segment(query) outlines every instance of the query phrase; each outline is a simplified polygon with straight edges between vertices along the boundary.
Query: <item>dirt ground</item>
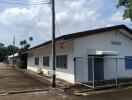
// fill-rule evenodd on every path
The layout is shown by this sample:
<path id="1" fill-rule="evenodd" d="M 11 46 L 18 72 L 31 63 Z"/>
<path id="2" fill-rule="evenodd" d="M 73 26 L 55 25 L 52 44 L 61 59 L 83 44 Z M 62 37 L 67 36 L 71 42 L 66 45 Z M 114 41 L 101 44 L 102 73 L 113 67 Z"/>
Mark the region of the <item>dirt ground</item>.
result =
<path id="1" fill-rule="evenodd" d="M 86 96 L 73 96 L 75 95 L 71 96 L 70 94 L 70 96 L 66 94 L 63 92 L 52 90 L 44 92 L 38 92 L 28 93 L 16 94 L 4 96 L 0 96 L 0 100 L 132 100 L 132 89 L 126 89 L 128 90 L 124 90 L 113 92 L 107 93 L 97 94 Z"/>
<path id="2" fill-rule="evenodd" d="M 49 87 L 49 85 L 38 80 L 32 77 L 27 75 L 20 71 L 16 70 L 15 70 L 10 66 L 5 65 L 7 64 L 0 63 L 0 93 L 5 92 L 15 91 L 19 91 L 22 90 L 20 91 L 26 90 L 41 89 L 45 89 Z"/>
<path id="3" fill-rule="evenodd" d="M 4 95 L 0 95 L 0 100 L 132 100 L 132 88 L 128 88 L 130 89 L 125 89 L 113 92 L 108 92 L 104 93 L 96 94 L 85 96 L 76 96 L 73 94 L 72 93 L 63 91 L 59 89 L 53 90 L 52 89 L 44 91 L 38 92 L 19 93 L 15 94 Z M 5 91 L 10 92 L 8 91 L 28 90 L 37 88 L 38 89 L 44 89 L 51 86 L 37 79 L 27 75 L 20 71 L 16 70 L 14 70 L 10 67 L 5 65 L 6 64 L 0 63 L 0 92 Z"/>

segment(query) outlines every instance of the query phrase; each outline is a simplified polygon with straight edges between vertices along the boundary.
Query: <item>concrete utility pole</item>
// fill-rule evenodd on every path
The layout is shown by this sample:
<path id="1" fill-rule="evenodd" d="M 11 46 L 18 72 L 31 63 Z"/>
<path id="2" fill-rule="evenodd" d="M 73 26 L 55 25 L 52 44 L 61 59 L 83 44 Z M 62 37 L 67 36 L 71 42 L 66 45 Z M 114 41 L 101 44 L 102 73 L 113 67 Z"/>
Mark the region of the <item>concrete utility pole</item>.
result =
<path id="1" fill-rule="evenodd" d="M 52 57 L 53 63 L 52 61 L 53 66 L 53 70 L 52 83 L 52 88 L 56 88 L 56 66 L 55 62 L 56 58 L 56 52 L 55 39 L 55 0 L 51 0 L 52 8 Z"/>
<path id="2" fill-rule="evenodd" d="M 14 51 L 15 47 L 15 37 L 14 35 L 13 42 L 13 70 L 14 68 L 14 64 L 15 62 L 14 55 L 15 49 Z"/>

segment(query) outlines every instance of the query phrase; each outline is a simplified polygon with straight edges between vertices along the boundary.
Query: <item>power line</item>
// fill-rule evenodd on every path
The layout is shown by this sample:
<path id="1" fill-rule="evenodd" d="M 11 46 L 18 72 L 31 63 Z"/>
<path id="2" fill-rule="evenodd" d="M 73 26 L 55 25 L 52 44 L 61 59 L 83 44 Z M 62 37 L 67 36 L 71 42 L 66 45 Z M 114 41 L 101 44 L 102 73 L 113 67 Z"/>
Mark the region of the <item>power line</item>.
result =
<path id="1" fill-rule="evenodd" d="M 39 18 L 40 15 L 43 9 L 44 5 L 43 5 L 37 15 L 35 16 L 34 21 L 34 22 L 38 22 Z M 37 19 L 38 17 L 38 21 Z"/>
<path id="2" fill-rule="evenodd" d="M 58 35 L 61 36 L 61 32 L 59 26 L 59 24 L 58 24 L 56 16 L 55 17 L 55 22 Z M 36 21 L 38 22 L 39 19 L 38 20 L 36 19 L 38 18 L 40 18 L 39 17 L 41 12 L 42 12 L 43 9 L 43 6 L 41 7 L 42 9 L 40 9 L 40 10 L 34 19 L 35 23 Z M 52 8 L 50 4 L 49 5 L 52 11 Z"/>
<path id="3" fill-rule="evenodd" d="M 60 37 L 61 35 L 60 28 L 59 27 L 56 16 L 55 15 L 55 19 L 56 23 L 55 21 L 57 31 L 58 31 Z M 52 11 L 52 7 L 49 3 L 51 9 Z"/>
<path id="4" fill-rule="evenodd" d="M 59 34 L 60 37 L 61 35 L 61 34 L 58 23 L 56 18 L 55 16 L 56 23 L 56 27 Z"/>
<path id="5" fill-rule="evenodd" d="M 44 2 L 38 3 L 40 2 L 36 3 L 38 2 L 34 3 L 30 3 L 26 2 L 28 3 L 24 2 L 12 2 L 4 1 L 0 1 L 0 3 L 7 4 L 13 4 L 26 5 L 37 5 L 50 4 L 50 2 Z"/>
<path id="6" fill-rule="evenodd" d="M 23 3 L 23 2 L 27 3 L 31 1 L 27 0 L 12 0 L 11 1 L 18 2 Z M 44 3 L 42 1 L 38 1 L 36 2 L 30 2 L 33 3 Z M 10 1 L 10 0 L 7 0 L 9 1 Z M 47 0 L 47 2 L 48 2 L 48 1 Z"/>

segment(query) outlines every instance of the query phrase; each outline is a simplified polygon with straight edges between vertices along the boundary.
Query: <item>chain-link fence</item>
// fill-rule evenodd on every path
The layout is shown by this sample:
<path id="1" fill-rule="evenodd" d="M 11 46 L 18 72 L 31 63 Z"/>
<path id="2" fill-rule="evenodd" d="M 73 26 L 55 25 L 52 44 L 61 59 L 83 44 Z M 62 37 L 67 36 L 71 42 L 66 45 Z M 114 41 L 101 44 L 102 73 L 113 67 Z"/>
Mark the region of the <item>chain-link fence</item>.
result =
<path id="1" fill-rule="evenodd" d="M 76 83 L 85 85 L 86 86 L 93 88 L 103 87 L 116 86 L 120 84 L 127 84 L 132 82 L 132 59 L 131 57 L 119 58 L 111 57 L 95 56 L 91 56 L 87 58 L 81 57 L 77 57 L 75 60 L 75 77 Z"/>

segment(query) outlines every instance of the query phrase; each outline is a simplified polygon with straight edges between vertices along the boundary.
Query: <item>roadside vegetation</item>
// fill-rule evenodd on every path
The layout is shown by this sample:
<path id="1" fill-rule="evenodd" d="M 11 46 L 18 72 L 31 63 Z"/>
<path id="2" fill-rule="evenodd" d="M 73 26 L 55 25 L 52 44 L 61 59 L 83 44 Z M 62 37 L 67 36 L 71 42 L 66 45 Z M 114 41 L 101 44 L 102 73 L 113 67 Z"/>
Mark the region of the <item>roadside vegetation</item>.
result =
<path id="1" fill-rule="evenodd" d="M 123 8 L 124 10 L 123 18 L 126 19 L 130 19 L 132 22 L 132 0 L 118 0 L 117 8 Z"/>
<path id="2" fill-rule="evenodd" d="M 17 53 L 20 49 L 17 47 L 16 46 L 14 47 L 11 45 L 10 45 L 6 47 L 4 46 L 0 47 L 0 62 L 6 61 L 8 56 L 13 54 L 13 50 L 14 48 L 14 53 Z"/>
<path id="3" fill-rule="evenodd" d="M 25 52 L 30 48 L 31 44 L 31 43 L 33 40 L 33 38 L 31 37 L 29 37 L 29 41 L 25 40 L 20 41 L 20 46 L 21 46 L 18 53 L 19 53 L 19 60 L 17 62 L 17 67 L 21 68 L 25 68 L 26 64 L 25 66 L 26 63 L 24 62 L 28 62 L 27 61 L 26 57 L 27 59 L 27 55 L 23 53 Z"/>
<path id="4" fill-rule="evenodd" d="M 23 56 L 23 53 L 27 51 L 31 46 L 31 43 L 33 40 L 32 36 L 31 38 L 30 36 L 28 41 L 26 40 L 24 40 L 20 41 L 19 45 L 20 43 L 20 47 L 11 45 L 7 46 L 0 46 L 0 62 L 3 62 L 8 63 L 8 56 L 13 55 L 13 51 L 14 49 L 14 54 L 17 53 L 19 54 L 19 59 L 17 61 L 17 65 L 19 68 L 23 68 L 24 64 L 24 57 L 26 56 Z"/>

